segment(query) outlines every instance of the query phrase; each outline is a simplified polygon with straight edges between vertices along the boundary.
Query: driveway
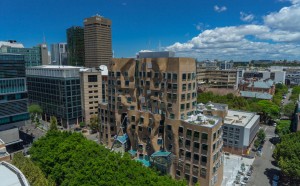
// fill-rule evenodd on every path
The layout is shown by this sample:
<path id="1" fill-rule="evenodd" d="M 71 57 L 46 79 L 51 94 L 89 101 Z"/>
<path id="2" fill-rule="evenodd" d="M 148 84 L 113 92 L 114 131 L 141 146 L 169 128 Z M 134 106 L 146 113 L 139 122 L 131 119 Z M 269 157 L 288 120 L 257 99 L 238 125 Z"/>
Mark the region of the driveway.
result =
<path id="1" fill-rule="evenodd" d="M 272 155 L 275 147 L 273 143 L 270 142 L 273 137 L 274 140 L 275 136 L 275 127 L 271 126 L 263 126 L 264 131 L 265 129 L 266 136 L 266 140 L 263 146 L 262 152 L 262 156 L 261 157 L 257 156 L 256 157 L 253 164 L 254 170 L 251 177 L 249 183 L 248 181 L 247 186 L 265 186 L 272 185 L 272 181 L 274 174 L 279 175 L 280 171 L 280 170 L 276 165 L 276 163 Z"/>

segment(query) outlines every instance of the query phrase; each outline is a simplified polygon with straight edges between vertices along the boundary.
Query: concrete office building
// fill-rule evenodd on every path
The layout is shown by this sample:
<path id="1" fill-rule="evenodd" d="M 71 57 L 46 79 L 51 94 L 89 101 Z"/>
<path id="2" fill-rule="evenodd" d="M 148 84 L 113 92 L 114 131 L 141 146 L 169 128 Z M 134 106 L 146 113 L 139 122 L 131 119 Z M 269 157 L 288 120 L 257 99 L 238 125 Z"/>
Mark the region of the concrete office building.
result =
<path id="1" fill-rule="evenodd" d="M 104 65 L 108 66 L 110 61 L 112 57 L 112 45 L 111 24 L 111 20 L 108 19 L 98 15 L 92 17 L 84 19 L 84 36 L 85 58 L 85 66 L 90 68 L 94 67 L 98 68 L 100 65 Z"/>
<path id="2" fill-rule="evenodd" d="M 251 144 L 253 141 L 259 129 L 259 126 L 260 116 L 255 113 L 249 112 L 238 111 L 232 110 L 228 110 L 227 116 L 225 117 L 223 127 L 223 135 L 224 151 L 225 151 L 236 154 L 242 155 L 246 155 L 250 149 L 249 149 Z"/>
<path id="3" fill-rule="evenodd" d="M 233 62 L 227 61 L 221 61 L 219 64 L 220 68 L 218 69 L 223 70 L 228 70 L 233 68 Z"/>
<path id="4" fill-rule="evenodd" d="M 58 43 L 54 44 L 51 44 L 51 64 L 54 65 L 66 65 L 68 64 L 67 57 L 68 59 L 67 52 L 67 43 Z"/>
<path id="5" fill-rule="evenodd" d="M 222 118 L 215 116 L 206 116 L 197 111 L 196 63 L 194 59 L 188 58 L 159 58 L 127 59 L 124 58 L 120 59 L 113 59 L 108 71 L 107 102 L 99 103 L 100 135 L 101 143 L 116 151 L 121 152 L 128 151 L 134 160 L 142 162 L 146 166 L 154 166 L 164 174 L 168 174 L 177 179 L 186 179 L 190 185 L 197 183 L 201 185 L 221 185 L 223 173 L 223 164 L 221 156 L 222 152 Z"/>
<path id="6" fill-rule="evenodd" d="M 203 69 L 202 67 L 198 67 L 197 72 L 197 80 L 198 84 L 209 85 L 209 87 L 216 88 L 222 88 L 231 89 L 235 90 L 238 89 L 238 85 L 241 80 L 242 80 L 243 74 L 244 71 L 240 69 L 234 70 L 221 70 Z"/>
<path id="7" fill-rule="evenodd" d="M 80 67 L 66 66 L 59 66 L 50 65 L 46 66 L 31 67 L 26 69 L 26 73 L 28 85 L 28 94 L 30 103 L 35 103 L 41 106 L 43 110 L 43 119 L 49 121 L 51 116 L 56 116 L 59 123 L 66 127 L 70 125 L 76 124 L 82 120 L 81 99 L 80 81 L 79 74 Z"/>
<path id="8" fill-rule="evenodd" d="M 175 57 L 175 52 L 169 51 L 158 51 L 160 52 L 142 51 L 144 52 L 139 52 L 138 57 L 139 58 L 162 58 Z"/>
<path id="9" fill-rule="evenodd" d="M 7 42 L 1 41 L 0 42 L 0 53 L 11 53 L 24 55 L 25 65 L 27 67 L 36 66 L 45 65 L 49 64 L 48 53 L 48 49 L 46 44 L 40 44 L 37 46 L 30 48 L 26 48 L 20 43 L 15 42 L 17 41 L 11 40 Z"/>
<path id="10" fill-rule="evenodd" d="M 67 47 L 68 59 L 68 65 L 75 66 L 85 66 L 85 61 L 84 38 L 84 31 L 83 27 L 79 26 L 72 26 L 66 30 L 67 39 L 67 43 L 68 49 Z"/>
<path id="11" fill-rule="evenodd" d="M 98 116 L 98 105 L 102 100 L 103 102 L 102 93 L 102 71 L 96 70 L 95 68 L 92 68 L 88 69 L 83 69 L 80 71 L 80 75 L 81 95 L 82 111 L 82 115 L 84 119 L 85 124 L 90 124 L 90 120 L 93 116 L 94 114 L 97 118 Z"/>

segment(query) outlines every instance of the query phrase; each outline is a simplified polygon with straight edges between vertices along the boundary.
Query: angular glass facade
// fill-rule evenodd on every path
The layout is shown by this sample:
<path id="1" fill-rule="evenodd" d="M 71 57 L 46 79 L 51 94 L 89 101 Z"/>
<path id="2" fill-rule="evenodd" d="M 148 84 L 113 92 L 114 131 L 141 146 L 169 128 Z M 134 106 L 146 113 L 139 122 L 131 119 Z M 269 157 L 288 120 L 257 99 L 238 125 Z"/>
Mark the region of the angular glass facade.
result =
<path id="1" fill-rule="evenodd" d="M 0 113 L 0 130 L 4 124 L 5 125 L 9 124 L 11 127 L 15 126 L 16 122 L 24 121 L 29 119 L 29 115 L 27 111 L 28 97 L 26 84 L 25 71 L 25 65 L 24 56 L 16 54 L 0 53 Z"/>

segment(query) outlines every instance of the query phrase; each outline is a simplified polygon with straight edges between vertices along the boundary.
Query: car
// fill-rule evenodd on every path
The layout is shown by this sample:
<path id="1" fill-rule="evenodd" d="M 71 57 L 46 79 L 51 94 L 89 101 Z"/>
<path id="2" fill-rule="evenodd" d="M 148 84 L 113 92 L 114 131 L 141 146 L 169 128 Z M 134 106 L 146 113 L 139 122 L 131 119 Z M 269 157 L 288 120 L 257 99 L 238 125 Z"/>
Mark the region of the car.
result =
<path id="1" fill-rule="evenodd" d="M 278 182 L 279 180 L 279 176 L 275 174 L 273 177 L 273 181 L 274 181 Z"/>
<path id="2" fill-rule="evenodd" d="M 273 123 L 273 126 L 276 127 L 278 125 L 275 123 Z"/>

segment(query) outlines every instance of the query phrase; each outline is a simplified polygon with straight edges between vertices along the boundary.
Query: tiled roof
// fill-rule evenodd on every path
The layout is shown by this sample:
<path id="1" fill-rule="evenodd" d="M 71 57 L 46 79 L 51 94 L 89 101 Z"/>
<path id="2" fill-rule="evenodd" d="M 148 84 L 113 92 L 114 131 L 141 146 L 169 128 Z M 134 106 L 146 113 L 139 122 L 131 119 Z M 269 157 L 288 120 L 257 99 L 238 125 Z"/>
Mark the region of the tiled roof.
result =
<path id="1" fill-rule="evenodd" d="M 242 97 L 256 98 L 260 99 L 264 99 L 268 100 L 272 99 L 273 96 L 271 94 L 267 93 L 254 92 L 246 91 L 240 91 Z"/>
<path id="2" fill-rule="evenodd" d="M 157 151 L 150 156 L 152 157 L 165 156 L 165 157 L 170 155 L 171 153 L 172 152 L 162 151 Z"/>
<path id="3" fill-rule="evenodd" d="M 248 87 L 252 87 L 253 86 L 255 88 L 263 88 L 267 89 L 272 87 L 270 86 L 272 86 L 274 82 L 271 80 L 267 80 L 269 81 L 259 81 L 251 82 L 248 86 Z"/>

